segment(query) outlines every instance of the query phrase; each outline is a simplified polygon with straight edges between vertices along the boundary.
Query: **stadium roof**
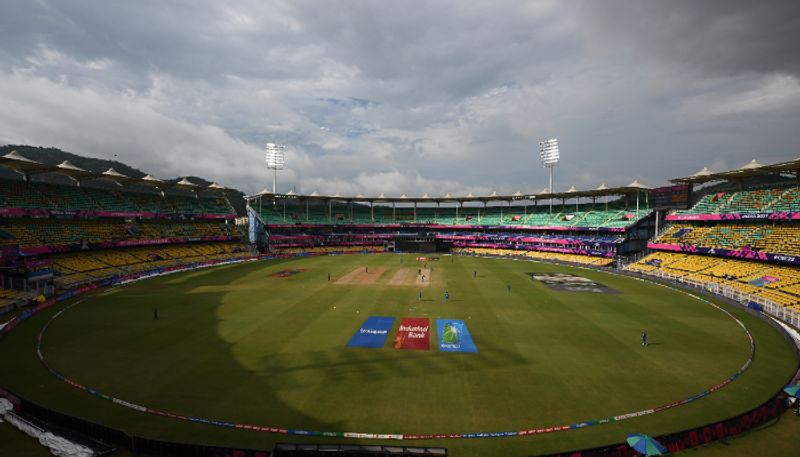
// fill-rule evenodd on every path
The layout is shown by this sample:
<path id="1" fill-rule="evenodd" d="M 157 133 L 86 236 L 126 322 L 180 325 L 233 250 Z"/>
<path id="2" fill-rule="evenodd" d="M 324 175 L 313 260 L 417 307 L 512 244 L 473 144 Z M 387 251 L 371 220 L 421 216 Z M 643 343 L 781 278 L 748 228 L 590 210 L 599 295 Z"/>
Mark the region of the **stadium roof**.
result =
<path id="1" fill-rule="evenodd" d="M 92 176 L 93 178 L 107 180 L 115 182 L 120 185 L 131 182 L 137 180 L 137 179 L 118 172 L 114 168 L 110 168 L 104 172 Z"/>
<path id="2" fill-rule="evenodd" d="M 214 182 L 206 188 L 207 190 L 212 191 L 218 191 L 223 192 L 227 190 L 228 190 L 228 188 L 215 182 Z"/>
<path id="3" fill-rule="evenodd" d="M 337 194 L 330 196 L 319 195 L 316 191 L 309 195 L 300 195 L 290 192 L 285 194 L 273 193 L 266 189 L 246 198 L 250 199 L 257 198 L 265 198 L 312 200 L 326 201 L 333 200 L 361 202 L 410 203 L 476 202 L 509 201 L 525 199 L 533 200 L 567 199 L 619 195 L 632 195 L 651 191 L 650 187 L 641 184 L 637 179 L 625 186 L 610 188 L 603 184 L 594 189 L 586 190 L 578 190 L 573 186 L 567 191 L 550 193 L 548 188 L 537 194 L 524 194 L 518 191 L 511 195 L 499 195 L 495 192 L 485 196 L 476 196 L 471 193 L 465 196 L 453 196 L 449 194 L 439 197 L 432 197 L 426 193 L 418 197 L 410 197 L 404 194 L 398 197 L 386 197 L 383 193 L 376 197 L 371 197 L 360 195 L 348 197 Z"/>
<path id="4" fill-rule="evenodd" d="M 55 167 L 53 167 L 24 157 L 15 151 L 11 151 L 11 152 L 1 157 L 0 158 L 0 165 L 11 169 L 25 175 L 38 172 L 46 172 Z"/>
<path id="5" fill-rule="evenodd" d="M 148 185 L 155 187 L 160 187 L 164 185 L 165 183 L 164 181 L 156 178 L 149 174 L 140 179 L 139 184 Z"/>
<path id="6" fill-rule="evenodd" d="M 71 177 L 74 179 L 93 175 L 94 173 L 90 171 L 76 166 L 69 162 L 70 161 L 65 160 L 56 167 L 60 169 L 60 173 Z"/>
<path id="7" fill-rule="evenodd" d="M 103 172 L 96 172 L 78 167 L 66 160 L 60 164 L 55 166 L 42 163 L 25 157 L 14 150 L 0 158 L 0 166 L 8 168 L 26 176 L 33 174 L 54 173 L 68 176 L 75 180 L 88 179 L 97 179 L 115 182 L 120 185 L 129 184 L 135 184 L 151 186 L 157 188 L 178 187 L 195 191 L 214 191 L 219 192 L 229 189 L 216 183 L 205 187 L 192 182 L 185 178 L 175 181 L 163 181 L 148 174 L 141 178 L 137 178 L 125 175 L 111 168 Z"/>
<path id="8" fill-rule="evenodd" d="M 194 190 L 201 186 L 190 181 L 186 177 L 176 181 L 166 182 L 163 187 L 178 187 L 191 190 Z"/>
<path id="9" fill-rule="evenodd" d="M 754 160 L 736 169 L 722 172 L 713 172 L 705 167 L 701 170 L 689 176 L 680 178 L 671 179 L 670 181 L 677 184 L 688 184 L 703 183 L 713 181 L 718 181 L 733 180 L 757 176 L 761 176 L 778 173 L 800 173 L 800 158 L 788 161 L 774 164 L 764 165 Z"/>

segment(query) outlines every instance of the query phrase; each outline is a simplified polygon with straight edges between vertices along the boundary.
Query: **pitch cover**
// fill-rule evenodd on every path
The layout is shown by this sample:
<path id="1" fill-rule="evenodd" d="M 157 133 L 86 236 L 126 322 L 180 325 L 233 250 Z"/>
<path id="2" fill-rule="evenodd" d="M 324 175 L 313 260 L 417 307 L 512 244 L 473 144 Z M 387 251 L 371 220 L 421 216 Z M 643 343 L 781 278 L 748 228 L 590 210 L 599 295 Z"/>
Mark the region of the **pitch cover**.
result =
<path id="1" fill-rule="evenodd" d="M 449 352 L 478 352 L 475 343 L 473 341 L 466 325 L 462 320 L 450 319 L 437 319 L 438 347 L 440 351 Z"/>
<path id="2" fill-rule="evenodd" d="M 429 332 L 430 322 L 428 318 L 402 318 L 394 340 L 393 348 L 399 349 L 430 350 Z"/>
<path id="3" fill-rule="evenodd" d="M 393 325 L 394 319 L 393 317 L 370 316 L 362 325 L 349 341 L 346 347 L 359 347 L 380 348 L 384 347 L 386 340 Z"/>

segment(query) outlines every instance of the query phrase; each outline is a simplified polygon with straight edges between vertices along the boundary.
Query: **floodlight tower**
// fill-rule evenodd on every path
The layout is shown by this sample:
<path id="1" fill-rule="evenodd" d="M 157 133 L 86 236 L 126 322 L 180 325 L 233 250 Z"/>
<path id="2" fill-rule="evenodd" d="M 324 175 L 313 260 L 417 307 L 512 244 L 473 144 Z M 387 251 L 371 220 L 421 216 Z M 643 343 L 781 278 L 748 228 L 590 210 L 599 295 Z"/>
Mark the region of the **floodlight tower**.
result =
<path id="1" fill-rule="evenodd" d="M 557 163 L 560 157 L 558 145 L 558 141 L 555 137 L 545 141 L 539 142 L 539 147 L 541 160 L 544 167 L 549 169 L 549 193 L 553 194 L 553 169 Z M 550 198 L 550 211 L 552 214 L 552 198 Z"/>
<path id="2" fill-rule="evenodd" d="M 285 162 L 285 155 L 286 145 L 271 143 L 266 143 L 266 163 L 268 168 L 274 171 L 273 180 L 273 196 L 276 192 L 277 170 L 284 168 Z"/>

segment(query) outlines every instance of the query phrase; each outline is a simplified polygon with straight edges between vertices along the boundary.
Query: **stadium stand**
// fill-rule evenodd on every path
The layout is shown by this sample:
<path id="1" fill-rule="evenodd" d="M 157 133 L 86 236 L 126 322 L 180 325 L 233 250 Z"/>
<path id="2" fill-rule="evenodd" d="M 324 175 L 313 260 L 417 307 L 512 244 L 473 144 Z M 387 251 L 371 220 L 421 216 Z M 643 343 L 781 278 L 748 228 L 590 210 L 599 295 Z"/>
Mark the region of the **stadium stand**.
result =
<path id="1" fill-rule="evenodd" d="M 745 248 L 754 250 L 791 255 L 800 255 L 800 226 L 793 225 L 773 224 L 768 225 L 755 223 L 748 224 L 730 223 L 725 224 L 705 225 L 679 223 L 672 225 L 657 237 L 655 243 L 686 245 L 737 250 Z"/>
<path id="2" fill-rule="evenodd" d="M 32 208 L 39 208 L 56 207 L 40 192 L 33 186 L 21 181 L 13 181 L 0 179 L 0 206 L 5 207 Z"/>
<path id="3" fill-rule="evenodd" d="M 83 252 L 59 254 L 52 256 L 56 285 L 61 288 L 72 288 L 83 284 L 113 277 L 130 275 L 158 269 L 195 263 L 203 261 L 246 259 L 251 256 L 248 250 L 239 242 L 227 243 L 206 243 L 113 249 Z"/>
<path id="4" fill-rule="evenodd" d="M 678 211 L 677 214 L 753 213 L 759 213 L 781 211 L 800 211 L 800 188 L 786 184 L 779 185 L 766 183 L 759 188 L 752 188 L 737 190 L 730 189 L 713 192 L 704 195 L 688 210 Z"/>
<path id="5" fill-rule="evenodd" d="M 634 231 L 634 227 L 651 225 L 653 212 L 647 187 L 635 181 L 629 185 L 612 189 L 602 186 L 594 190 L 578 191 L 573 188 L 566 192 L 525 196 L 519 192 L 511 196 L 451 197 L 386 198 L 382 195 L 374 198 L 287 194 L 277 195 L 264 191 L 248 198 L 248 208 L 267 234 L 265 244 L 271 252 L 317 252 L 316 247 L 332 247 L 335 252 L 346 246 L 381 246 L 388 251 L 429 251 L 444 252 L 453 248 L 473 248 L 482 253 L 489 252 L 482 249 L 508 250 L 517 254 L 521 251 L 540 251 L 537 258 L 610 265 L 617 254 L 641 249 L 646 242 L 646 229 Z M 586 256 L 595 256 L 587 261 Z"/>
<path id="6" fill-rule="evenodd" d="M 75 245 L 87 243 L 100 243 L 118 240 L 144 240 L 169 237 L 211 237 L 216 236 L 225 237 L 238 236 L 236 229 L 230 225 L 219 221 L 162 221 L 144 220 L 135 222 L 118 219 L 0 219 L 0 245 L 17 245 L 21 247 Z"/>
<path id="7" fill-rule="evenodd" d="M 800 271 L 795 267 L 774 265 L 762 262 L 694 255 L 679 253 L 656 252 L 627 267 L 628 270 L 648 274 L 665 273 L 683 280 L 726 285 L 745 293 L 758 296 L 784 306 L 789 306 L 800 311 Z"/>
<path id="8" fill-rule="evenodd" d="M 476 207 L 465 206 L 457 211 L 454 207 L 442 207 L 438 208 L 422 207 L 415 208 L 375 206 L 371 211 L 369 205 L 359 204 L 322 206 L 318 204 L 305 206 L 297 205 L 286 207 L 280 204 L 272 204 L 262 205 L 257 211 L 267 225 L 304 223 L 317 225 L 384 224 L 412 223 L 419 224 L 432 224 L 448 226 L 519 226 L 542 227 L 590 227 L 623 228 L 632 224 L 650 212 L 650 208 L 643 206 L 639 208 L 638 215 L 635 208 L 628 207 L 623 203 L 614 203 L 607 206 L 603 204 L 563 205 L 553 208 L 552 213 L 547 206 L 498 206 Z"/>
<path id="9" fill-rule="evenodd" d="M 713 289 L 722 286 L 732 289 L 760 303 L 769 303 L 800 311 L 800 272 L 795 261 L 800 255 L 800 227 L 791 214 L 800 211 L 800 190 L 796 183 L 771 175 L 759 175 L 741 180 L 722 183 L 700 192 L 696 202 L 687 210 L 674 211 L 665 218 L 671 222 L 647 245 L 655 251 L 626 268 L 631 271 L 704 285 Z"/>
<path id="10" fill-rule="evenodd" d="M 0 179 L 0 205 L 9 208 L 34 209 L 128 212 L 149 212 L 163 214 L 208 214 L 231 215 L 236 213 L 225 196 L 186 196 L 173 193 L 162 195 L 154 191 L 113 190 L 100 188 L 59 185 L 32 181 L 28 182 Z"/>
<path id="11" fill-rule="evenodd" d="M 166 194 L 150 191 L 135 192 L 127 188 L 115 189 L 71 186 L 40 182 L 0 179 L 0 203 L 3 209 L 0 218 L 0 247 L 19 257 L 10 265 L 6 265 L 0 297 L 0 310 L 7 311 L 10 306 L 18 307 L 29 303 L 43 292 L 48 293 L 106 279 L 195 263 L 243 259 L 251 256 L 248 248 L 241 243 L 241 232 L 229 220 L 235 212 L 225 196 L 202 197 L 182 195 L 178 192 Z M 17 290 L 30 287 L 36 291 Z"/>
<path id="12" fill-rule="evenodd" d="M 525 258 L 537 260 L 550 260 L 596 266 L 610 266 L 613 262 L 612 258 L 597 257 L 575 254 L 568 254 L 551 252 L 529 251 L 524 251 L 508 249 L 478 248 L 454 248 L 452 253 L 462 255 L 483 255 L 505 257 L 510 257 Z"/>
<path id="13" fill-rule="evenodd" d="M 0 289 L 0 311 L 7 309 L 11 309 L 15 307 L 15 305 L 19 304 L 24 306 L 37 298 L 35 293 L 9 289 Z"/>

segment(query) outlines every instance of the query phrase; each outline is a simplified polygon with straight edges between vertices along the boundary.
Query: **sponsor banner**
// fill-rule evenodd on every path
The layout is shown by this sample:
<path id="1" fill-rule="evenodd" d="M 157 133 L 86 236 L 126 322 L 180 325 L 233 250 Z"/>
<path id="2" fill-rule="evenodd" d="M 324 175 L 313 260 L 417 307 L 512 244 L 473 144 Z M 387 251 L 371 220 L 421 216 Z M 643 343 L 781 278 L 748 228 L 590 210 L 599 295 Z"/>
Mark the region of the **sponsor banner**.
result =
<path id="1" fill-rule="evenodd" d="M 6 208 L 0 208 L 0 216 L 7 217 L 21 217 L 25 215 L 26 215 L 24 210 L 17 208 L 10 208 L 4 207 Z"/>
<path id="2" fill-rule="evenodd" d="M 665 220 L 672 221 L 708 221 L 731 220 L 795 220 L 800 219 L 800 212 L 763 212 L 759 213 L 739 213 L 717 214 L 673 214 L 666 216 Z"/>
<path id="3" fill-rule="evenodd" d="M 348 342 L 347 347 L 359 347 L 380 348 L 384 347 L 387 338 L 394 322 L 394 318 L 390 317 L 370 316 L 362 325 Z"/>
<path id="4" fill-rule="evenodd" d="M 196 215 L 192 215 L 192 217 L 202 219 L 235 219 L 237 215 L 233 214 L 194 214 Z"/>
<path id="5" fill-rule="evenodd" d="M 437 327 L 438 341 L 438 347 L 440 351 L 449 352 L 478 352 L 475 344 L 471 337 L 466 325 L 463 320 L 447 319 L 437 319 L 436 323 Z"/>
<path id="6" fill-rule="evenodd" d="M 573 254 L 602 257 L 614 257 L 615 253 L 605 251 L 589 249 L 581 249 L 563 248 L 543 246 L 520 246 L 512 244 L 502 243 L 478 243 L 456 242 L 452 244 L 457 247 L 472 247 L 481 248 L 504 249 L 514 249 L 522 252 L 527 251 L 538 251 L 553 252 Z"/>
<path id="7" fill-rule="evenodd" d="M 687 245 L 683 245 L 656 243 L 648 243 L 648 248 L 652 249 L 691 253 L 715 255 L 743 259 L 747 259 L 796 265 L 800 265 L 800 256 L 777 254 L 748 250 L 733 250 Z"/>
<path id="8" fill-rule="evenodd" d="M 561 226 L 536 226 L 510 225 L 487 225 L 482 227 L 488 227 L 500 229 L 517 230 L 542 231 L 576 231 L 609 232 L 626 232 L 626 227 L 583 227 Z M 471 225 L 449 225 L 427 224 L 384 224 L 377 223 L 373 224 L 335 224 L 337 228 L 345 227 L 358 228 L 372 228 L 376 227 L 391 228 L 403 228 L 412 227 L 428 229 L 442 229 L 463 230 L 475 226 Z M 266 226 L 275 229 L 288 228 L 295 229 L 312 228 L 328 226 L 334 226 L 334 224 L 303 224 L 271 223 L 267 222 Z"/>
<path id="9" fill-rule="evenodd" d="M 161 245 L 190 242 L 191 241 L 232 241 L 238 239 L 230 236 L 207 236 L 203 237 L 188 238 L 186 237 L 178 237 L 155 239 L 125 240 L 97 243 L 93 243 L 70 245 L 60 245 L 42 246 L 24 247 L 19 249 L 19 254 L 23 256 L 63 252 L 68 252 L 95 249 L 101 249 L 119 247 Z"/>
<path id="10" fill-rule="evenodd" d="M 103 211 L 81 210 L 46 209 L 36 208 L 0 208 L 0 217 L 67 217 L 90 218 L 100 217 L 101 218 L 130 218 L 151 219 L 155 218 L 166 219 L 206 219 L 210 220 L 225 219 L 236 219 L 236 214 L 189 214 L 159 213 L 135 211 Z"/>
<path id="11" fill-rule="evenodd" d="M 429 333 L 430 323 L 428 318 L 402 318 L 394 340 L 393 348 L 399 349 L 430 350 Z"/>
<path id="12" fill-rule="evenodd" d="M 343 432 L 336 435 L 337 436 L 348 438 L 376 439 L 386 439 L 403 440 L 405 435 L 399 434 L 372 433 L 354 432 Z"/>
<path id="13" fill-rule="evenodd" d="M 282 242 L 278 243 L 269 242 L 270 246 L 277 248 L 304 247 L 313 247 L 319 245 L 324 245 L 330 247 L 340 247 L 344 249 L 350 247 L 373 246 L 382 246 L 383 242 L 376 240 L 364 240 L 366 241 L 352 242 L 327 242 L 315 244 L 301 243 L 286 243 Z"/>
<path id="14" fill-rule="evenodd" d="M 616 247 L 618 243 L 615 241 L 604 241 L 597 237 L 571 238 L 543 237 L 519 235 L 459 235 L 437 234 L 435 238 L 438 240 L 453 241 L 478 242 L 488 241 L 498 243 L 503 243 L 515 245 L 519 245 L 523 243 L 540 243 L 571 246 L 575 248 L 587 249 L 605 247 Z M 606 240 L 611 239 L 607 235 Z M 521 249 L 527 246 L 520 246 Z"/>

